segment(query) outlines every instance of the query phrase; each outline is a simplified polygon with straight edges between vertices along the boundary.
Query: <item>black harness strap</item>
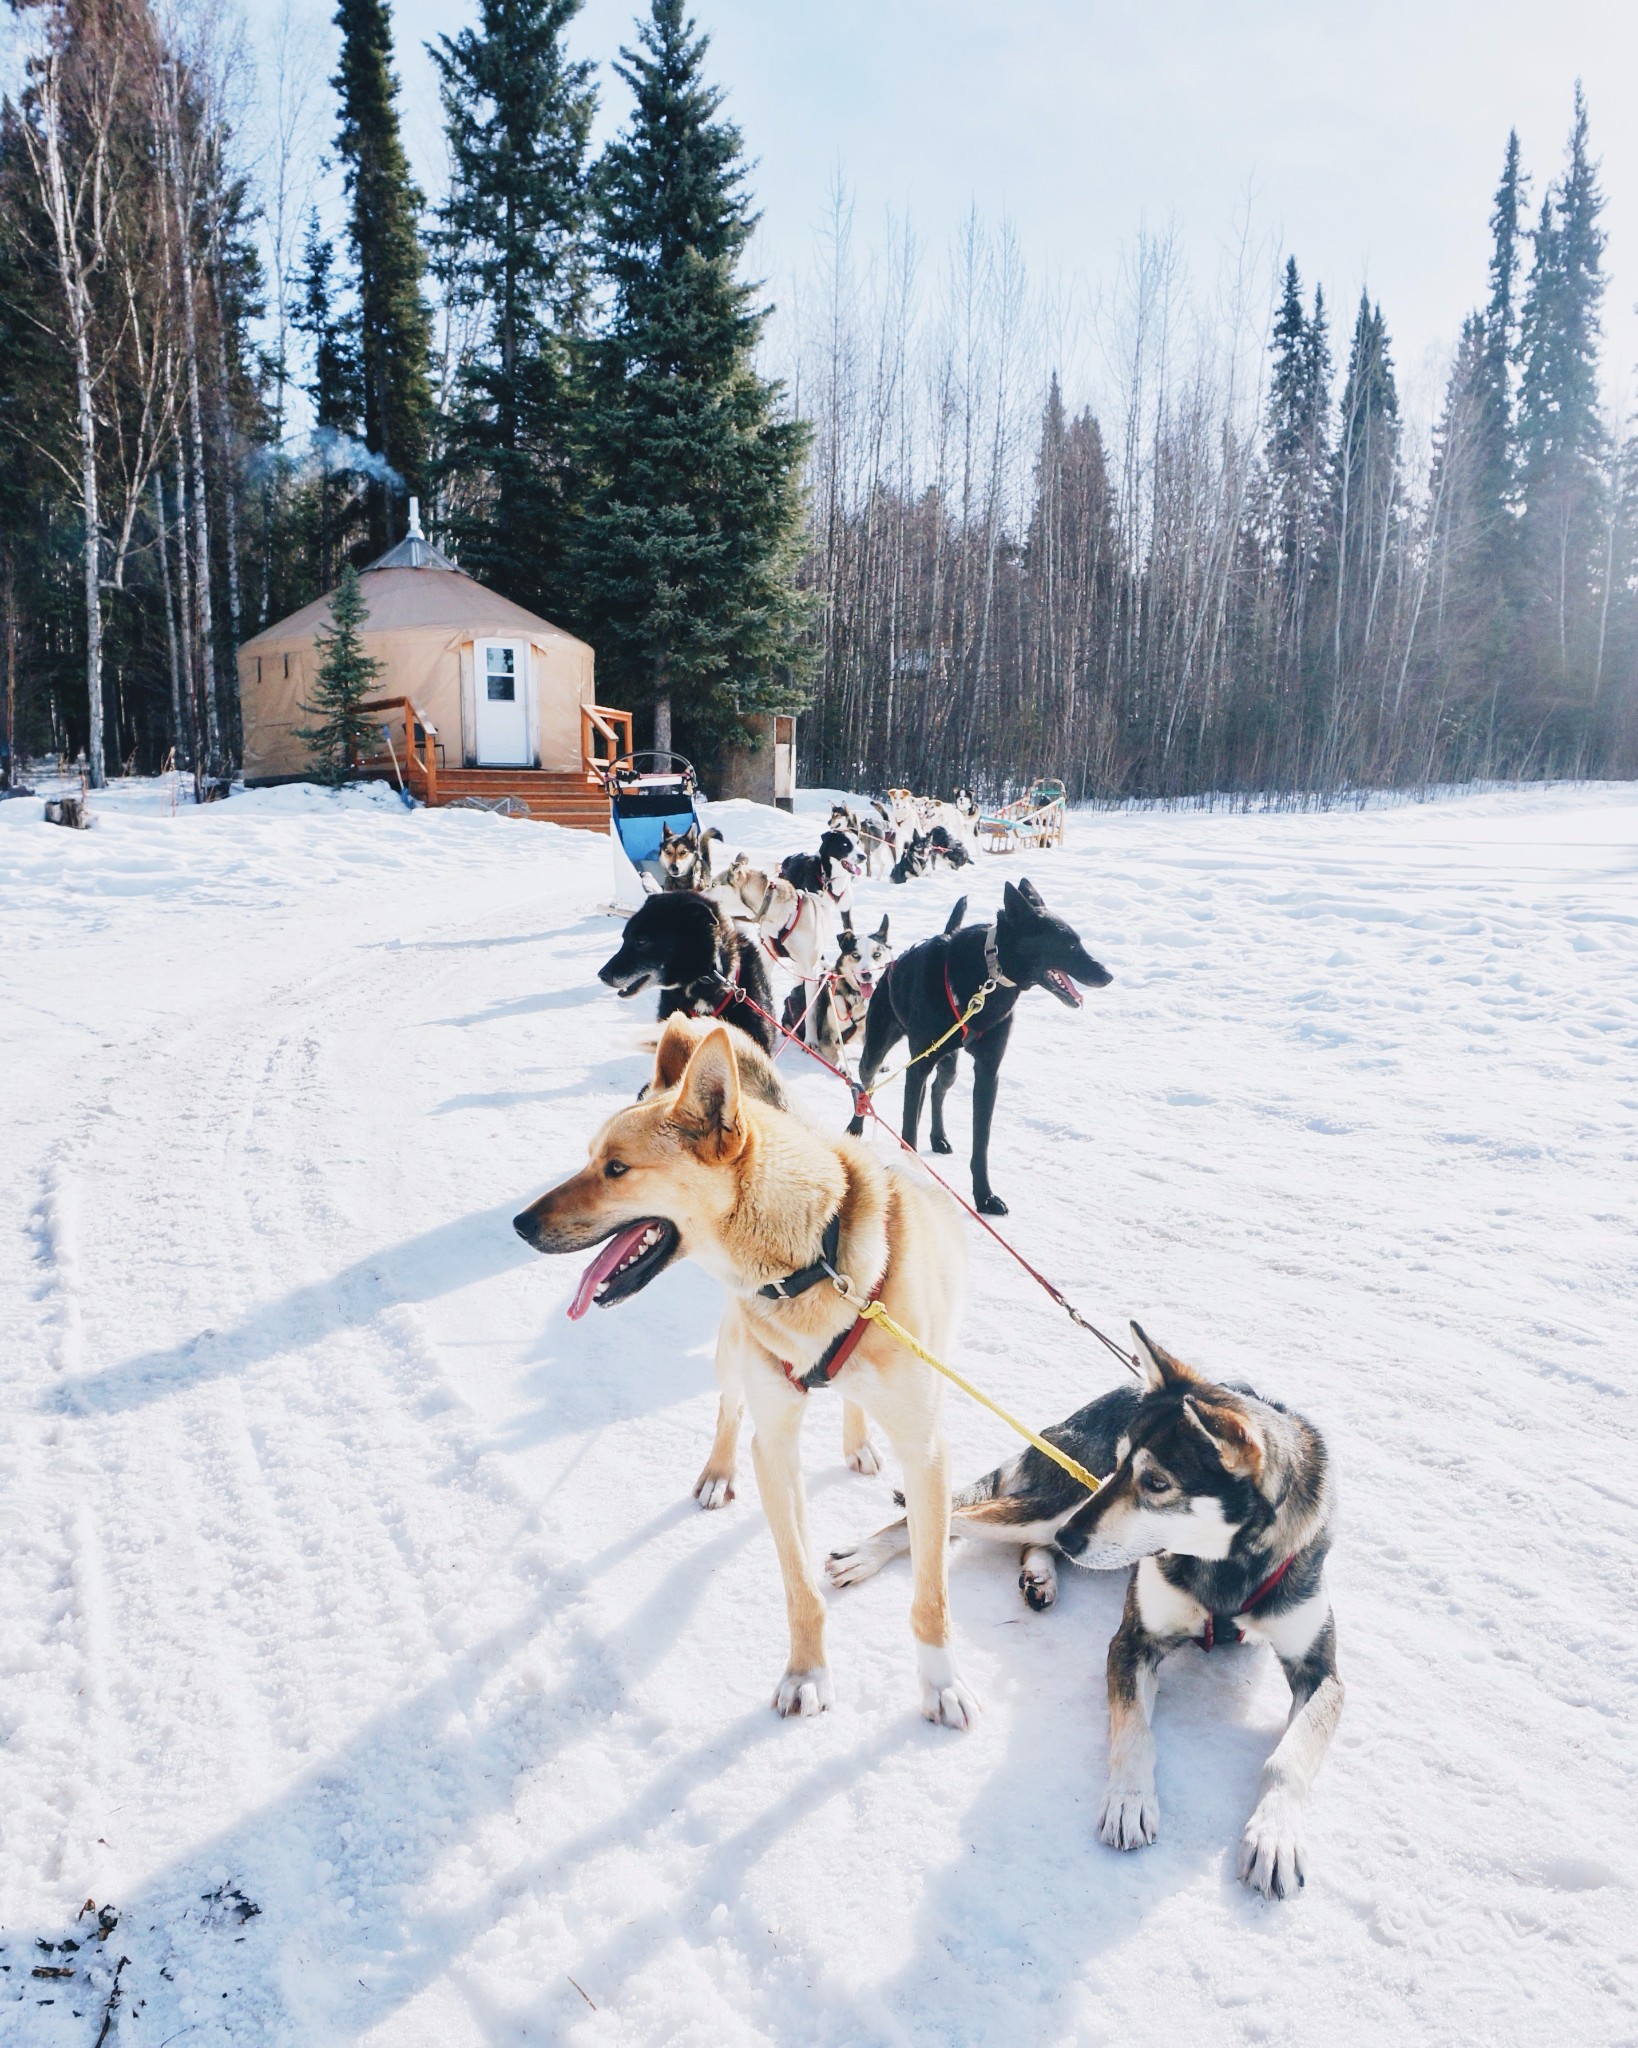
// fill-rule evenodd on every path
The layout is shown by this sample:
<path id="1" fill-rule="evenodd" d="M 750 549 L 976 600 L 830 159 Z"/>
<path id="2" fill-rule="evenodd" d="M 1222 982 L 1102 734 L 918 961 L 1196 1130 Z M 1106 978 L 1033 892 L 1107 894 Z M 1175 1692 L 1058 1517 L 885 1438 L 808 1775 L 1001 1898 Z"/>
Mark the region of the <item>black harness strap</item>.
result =
<path id="1" fill-rule="evenodd" d="M 760 1296 L 771 1299 L 793 1299 L 805 1293 L 833 1274 L 839 1251 L 841 1219 L 839 1210 L 824 1227 L 820 1257 L 815 1261 L 777 1281 L 768 1283 L 757 1290 Z"/>

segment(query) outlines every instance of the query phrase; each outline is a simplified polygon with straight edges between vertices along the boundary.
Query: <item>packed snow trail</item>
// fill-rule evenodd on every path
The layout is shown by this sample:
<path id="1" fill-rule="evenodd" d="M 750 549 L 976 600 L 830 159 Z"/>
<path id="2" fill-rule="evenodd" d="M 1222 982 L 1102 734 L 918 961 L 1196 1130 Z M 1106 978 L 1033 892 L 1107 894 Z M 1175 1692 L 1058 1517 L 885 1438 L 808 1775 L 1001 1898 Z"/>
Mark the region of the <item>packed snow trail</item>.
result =
<path id="1" fill-rule="evenodd" d="M 1117 977 L 1078 1014 L 1026 997 L 1002 1075 L 991 1166 L 1018 1244 L 1105 1328 L 1132 1314 L 1191 1362 L 1289 1401 L 1327 1431 L 1344 1501 L 1332 1571 L 1349 1703 L 1310 1810 L 1308 1890 L 1272 1907 L 1235 1881 L 1235 1846 L 1287 1699 L 1265 1651 L 1182 1652 L 1166 1666 L 1157 1721 L 1162 1840 L 1125 1858 L 1094 1839 L 1104 1753 L 1102 1666 L 1122 1579 L 1067 1570 L 1054 1612 L 1025 1610 L 1006 1553 L 958 1549 L 951 1582 L 964 1666 L 987 1710 L 966 1738 L 918 1720 L 903 1566 L 831 1601 L 835 1711 L 785 1725 L 766 1706 L 784 1659 L 784 1605 L 747 1458 L 734 1506 L 707 1516 L 688 1497 L 711 1435 L 716 1289 L 683 1265 L 621 1309 L 567 1323 L 578 1262 L 531 1256 L 509 1223 L 646 1077 L 652 1001 L 618 1004 L 594 979 L 614 940 L 607 846 L 593 837 L 298 789 L 172 815 L 153 788 L 110 793 L 90 834 L 41 826 L 36 804 L 0 804 L 0 1383 L 0 2041 L 91 2044 L 126 1955 L 110 2042 L 135 2043 L 958 2043 L 1638 2041 L 1638 1606 L 1632 1305 L 1638 1272 L 1638 791 L 1522 791 L 1329 815 L 1077 814 L 1066 848 L 858 897 L 902 946 L 1026 872 Z M 970 1303 L 955 1363 L 1034 1424 L 1058 1420 L 1119 1370 L 975 1230 Z M 815 1544 L 824 1551 L 889 1517 L 891 1484 L 844 1470 L 838 1404 L 815 1398 L 806 1439 Z M 820 818 L 714 806 L 729 841 L 768 854 L 815 841 Z M 1011 1450 L 1000 1424 L 952 1394 L 946 1408 L 961 1478 Z M 817 1068 L 790 1076 L 806 1112 L 839 1128 L 846 1098 Z M 105 1944 L 77 1914 L 88 1897 L 122 1914 Z M 963 1170 L 970 1071 L 950 1099 Z"/>

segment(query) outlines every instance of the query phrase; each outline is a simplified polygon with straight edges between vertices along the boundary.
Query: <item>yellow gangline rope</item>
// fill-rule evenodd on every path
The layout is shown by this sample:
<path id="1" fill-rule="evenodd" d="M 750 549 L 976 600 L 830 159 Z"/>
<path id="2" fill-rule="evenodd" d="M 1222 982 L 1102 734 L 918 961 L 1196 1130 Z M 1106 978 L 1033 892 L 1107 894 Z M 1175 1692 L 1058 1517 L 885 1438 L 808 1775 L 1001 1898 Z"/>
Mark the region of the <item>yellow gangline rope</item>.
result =
<path id="1" fill-rule="evenodd" d="M 930 1045 L 914 1055 L 900 1067 L 876 1080 L 868 1089 L 857 1089 L 856 1093 L 870 1098 L 908 1072 L 910 1068 L 937 1052 L 982 1010 L 989 994 L 995 991 L 996 983 L 987 980 L 975 993 L 966 1008 L 946 1031 Z"/>
<path id="2" fill-rule="evenodd" d="M 931 1353 L 876 1301 L 859 1298 L 849 1286 L 844 1295 L 860 1316 L 878 1324 L 899 1343 L 996 1416 L 1091 1493 L 1096 1493 L 1102 1482 L 1070 1456 L 1033 1431 L 948 1365 Z"/>

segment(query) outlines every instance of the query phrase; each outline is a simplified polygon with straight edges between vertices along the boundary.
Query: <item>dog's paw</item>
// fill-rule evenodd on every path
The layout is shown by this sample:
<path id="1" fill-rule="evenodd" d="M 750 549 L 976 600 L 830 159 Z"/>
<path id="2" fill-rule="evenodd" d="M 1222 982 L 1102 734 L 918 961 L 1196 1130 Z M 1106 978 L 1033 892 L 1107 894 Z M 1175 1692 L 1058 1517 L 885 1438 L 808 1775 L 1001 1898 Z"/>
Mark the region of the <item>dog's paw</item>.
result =
<path id="1" fill-rule="evenodd" d="M 825 1574 L 830 1583 L 838 1587 L 844 1587 L 860 1583 L 877 1572 L 881 1567 L 882 1561 L 868 1541 L 850 1550 L 831 1553 L 825 1563 Z"/>
<path id="2" fill-rule="evenodd" d="M 917 1644 L 917 1660 L 922 1696 L 922 1717 L 935 1724 L 964 1732 L 973 1725 L 979 1712 L 978 1698 L 959 1676 L 948 1648 Z"/>
<path id="3" fill-rule="evenodd" d="M 930 1149 L 935 1153 L 947 1155 L 952 1154 L 953 1148 L 947 1137 L 939 1133 L 930 1139 Z"/>
<path id="4" fill-rule="evenodd" d="M 1058 1586 L 1056 1570 L 1050 1559 L 1026 1562 L 1020 1569 L 1019 1587 L 1026 1604 L 1038 1612 L 1047 1610 L 1055 1604 L 1058 1592 Z"/>
<path id="5" fill-rule="evenodd" d="M 1122 1850 L 1132 1850 L 1152 1844 L 1157 1839 L 1160 1817 L 1158 1800 L 1152 1785 L 1145 1787 L 1118 1786 L 1112 1783 L 1106 1788 L 1098 1820 L 1100 1838 L 1109 1846 Z"/>
<path id="6" fill-rule="evenodd" d="M 693 1496 L 704 1510 L 720 1509 L 734 1500 L 735 1496 L 732 1476 L 712 1472 L 709 1468 L 700 1475 L 693 1490 Z"/>
<path id="7" fill-rule="evenodd" d="M 864 1476 L 878 1476 L 882 1469 L 879 1455 L 874 1444 L 867 1438 L 862 1444 L 847 1452 L 845 1462 L 851 1471 Z"/>
<path id="8" fill-rule="evenodd" d="M 1269 1897 L 1283 1899 L 1292 1895 L 1305 1884 L 1305 1858 L 1296 1807 L 1287 1795 L 1276 1790 L 1263 1799 L 1253 1811 L 1242 1834 L 1239 1855 L 1239 1876 L 1249 1887 Z"/>
<path id="9" fill-rule="evenodd" d="M 828 1709 L 833 1704 L 833 1687 L 828 1667 L 821 1666 L 803 1670 L 788 1669 L 783 1675 L 772 1701 L 773 1708 L 784 1718 L 802 1718 L 814 1716 Z"/>
<path id="10" fill-rule="evenodd" d="M 975 1206 L 981 1214 L 993 1216 L 1004 1216 L 1010 1213 L 1008 1206 L 1001 1198 L 991 1193 L 977 1200 Z"/>

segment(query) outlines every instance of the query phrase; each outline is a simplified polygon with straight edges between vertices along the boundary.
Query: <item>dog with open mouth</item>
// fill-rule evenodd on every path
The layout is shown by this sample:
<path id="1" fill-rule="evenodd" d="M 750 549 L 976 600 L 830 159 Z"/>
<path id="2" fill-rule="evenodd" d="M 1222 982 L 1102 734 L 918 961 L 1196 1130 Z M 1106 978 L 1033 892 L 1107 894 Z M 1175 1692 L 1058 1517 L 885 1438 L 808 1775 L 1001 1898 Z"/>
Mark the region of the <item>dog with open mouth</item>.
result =
<path id="1" fill-rule="evenodd" d="M 820 982 L 799 981 L 786 998 L 782 1019 L 787 1031 L 797 1032 L 835 1066 L 843 1066 L 859 1039 L 874 989 L 894 957 L 889 940 L 889 918 L 885 913 L 874 933 L 855 932 L 850 911 L 842 914 L 836 957 Z"/>
<path id="2" fill-rule="evenodd" d="M 1083 1007 L 1079 986 L 1103 988 L 1113 979 L 1066 922 L 1050 913 L 1030 881 L 1006 884 L 1003 905 L 994 923 L 941 934 L 908 949 L 895 960 L 869 1004 L 859 1083 L 868 1089 L 894 1045 L 904 1038 L 917 1058 L 905 1074 L 902 1129 L 905 1141 L 915 1149 L 929 1063 L 920 1057 L 960 1020 L 980 986 L 994 984 L 981 1012 L 939 1051 L 934 1062 L 930 1143 L 935 1152 L 950 1153 L 942 1110 L 964 1048 L 974 1061 L 972 1179 L 975 1204 L 982 1214 L 1003 1215 L 1009 1212 L 989 1183 L 988 1155 L 1000 1066 L 1008 1045 L 1014 1008 L 1025 989 L 1041 987 L 1073 1010 Z M 856 1136 L 863 1128 L 857 1114 L 849 1128 Z"/>
<path id="3" fill-rule="evenodd" d="M 628 1000 L 654 984 L 660 989 L 658 1016 L 661 1022 L 674 1014 L 727 1017 L 770 1054 L 776 1041 L 771 984 L 755 937 L 739 932 L 714 900 L 691 891 L 651 894 L 626 922 L 619 947 L 597 972 L 600 980 Z"/>
<path id="4" fill-rule="evenodd" d="M 948 1351 L 962 1291 L 966 1257 L 960 1215 L 941 1191 L 914 1183 L 851 1139 L 828 1135 L 752 1096 L 742 1086 L 731 1031 L 717 1027 L 692 1046 L 679 1080 L 664 1086 L 666 1037 L 650 1095 L 610 1117 L 590 1145 L 588 1163 L 514 1218 L 524 1242 L 545 1253 L 594 1252 L 569 1307 L 571 1317 L 629 1300 L 678 1257 L 693 1257 L 722 1284 L 728 1298 L 718 1335 L 716 1365 L 721 1397 L 716 1438 L 695 1494 L 730 1499 L 741 1419 L 749 1408 L 758 1485 L 779 1557 L 790 1625 L 790 1655 L 772 1702 L 783 1716 L 817 1714 L 832 1703 L 824 1598 L 809 1553 L 799 1436 L 810 1397 L 834 1385 L 882 1427 L 902 1465 L 913 1582 L 911 1621 L 925 1718 L 965 1729 L 976 1708 L 954 1662 L 947 1584 L 949 1484 L 940 1378 L 843 1298 L 838 1275 L 940 1353 Z"/>
<path id="5" fill-rule="evenodd" d="M 1247 1388 L 1212 1383 L 1131 1325 L 1141 1383 L 1106 1393 L 1043 1435 L 1105 1481 L 1093 1495 L 1033 1446 L 953 1495 L 952 1533 L 1020 1547 L 1020 1588 L 1028 1604 L 1040 1610 L 1055 1603 L 1059 1558 L 1093 1569 L 1131 1567 L 1124 1616 L 1108 1651 L 1109 1763 L 1098 1828 L 1106 1844 L 1129 1851 L 1155 1841 L 1159 1824 L 1151 1721 L 1161 1661 L 1183 1645 L 1269 1644 L 1279 1660 L 1293 1699 L 1286 1730 L 1264 1766 L 1258 1800 L 1241 1836 L 1239 1875 L 1255 1891 L 1282 1898 L 1304 1884 L 1303 1808 L 1340 1717 L 1344 1696 L 1325 1567 L 1331 1545 L 1332 1493 L 1327 1447 L 1312 1423 Z M 826 1572 L 837 1586 L 858 1584 L 904 1550 L 907 1539 L 902 1520 L 829 1559 Z"/>

